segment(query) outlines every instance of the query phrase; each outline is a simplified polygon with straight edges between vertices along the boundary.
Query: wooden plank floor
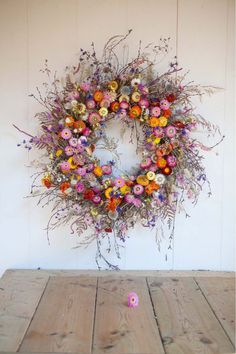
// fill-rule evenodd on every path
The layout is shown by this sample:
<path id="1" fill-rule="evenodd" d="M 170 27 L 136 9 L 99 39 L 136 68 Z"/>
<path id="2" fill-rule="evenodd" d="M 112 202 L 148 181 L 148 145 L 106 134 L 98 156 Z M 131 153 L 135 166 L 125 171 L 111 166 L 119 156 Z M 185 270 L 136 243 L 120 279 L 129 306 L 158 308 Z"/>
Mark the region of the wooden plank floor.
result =
<path id="1" fill-rule="evenodd" d="M 64 353 L 99 354 L 103 353 L 120 354 L 217 354 L 235 353 L 235 284 L 234 273 L 206 272 L 103 272 L 11 270 L 6 272 L 0 280 L 0 353 Z M 134 309 L 127 308 L 127 294 L 134 290 L 139 296 L 139 306 Z"/>

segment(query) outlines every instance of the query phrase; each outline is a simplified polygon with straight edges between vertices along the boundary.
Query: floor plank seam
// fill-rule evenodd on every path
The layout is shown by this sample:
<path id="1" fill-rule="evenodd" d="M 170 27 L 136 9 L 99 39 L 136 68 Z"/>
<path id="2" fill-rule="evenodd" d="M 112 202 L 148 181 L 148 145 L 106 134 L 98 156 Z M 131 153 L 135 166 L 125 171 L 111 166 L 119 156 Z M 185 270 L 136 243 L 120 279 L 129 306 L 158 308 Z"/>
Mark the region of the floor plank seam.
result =
<path id="1" fill-rule="evenodd" d="M 157 328 L 161 341 L 164 353 L 167 354 L 162 337 L 159 325 L 156 311 L 155 310 L 154 304 L 152 299 L 151 292 L 148 281 L 147 277 L 145 278 L 146 280 L 147 287 L 149 295 L 149 296 L 151 303 L 152 307 L 155 320 L 157 327 Z"/>
<path id="2" fill-rule="evenodd" d="M 39 306 L 45 292 L 49 282 L 50 276 L 49 276 L 46 283 L 41 295 L 38 302 L 37 306 L 36 306 L 32 316 L 24 334 L 22 338 L 21 342 L 18 347 L 16 351 L 17 352 L 19 352 L 22 344 L 24 340 L 25 336 L 28 331 L 28 330 L 30 327 L 35 314 Z"/>
<path id="3" fill-rule="evenodd" d="M 98 280 L 99 280 L 97 276 L 96 291 L 94 305 L 94 312 L 93 327 L 92 336 L 91 347 L 91 351 L 89 352 L 93 353 L 94 349 L 94 345 L 95 331 L 96 314 L 97 303 L 98 287 Z"/>
<path id="4" fill-rule="evenodd" d="M 211 310 L 221 327 L 226 335 L 228 339 L 232 345 L 235 350 L 236 348 L 230 337 L 222 324 L 215 312 L 207 298 L 204 292 L 204 290 L 203 290 L 195 277 L 193 277 L 193 278 L 195 282 L 199 288 L 199 291 L 200 289 L 202 295 L 205 299 Z"/>

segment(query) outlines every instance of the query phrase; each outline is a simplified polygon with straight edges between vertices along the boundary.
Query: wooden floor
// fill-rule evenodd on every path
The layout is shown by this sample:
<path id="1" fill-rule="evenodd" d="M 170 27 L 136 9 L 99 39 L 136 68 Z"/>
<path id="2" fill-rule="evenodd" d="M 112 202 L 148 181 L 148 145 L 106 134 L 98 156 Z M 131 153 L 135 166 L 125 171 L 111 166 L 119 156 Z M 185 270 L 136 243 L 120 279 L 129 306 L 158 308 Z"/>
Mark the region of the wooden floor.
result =
<path id="1" fill-rule="evenodd" d="M 123 354 L 176 354 L 235 353 L 235 324 L 234 320 L 235 312 L 235 282 L 233 273 L 203 272 L 105 272 L 8 270 L 0 280 L 0 352 L 43 353 L 91 353 L 98 354 L 102 353 Z M 139 306 L 134 309 L 127 308 L 127 293 L 134 291 L 139 295 Z"/>

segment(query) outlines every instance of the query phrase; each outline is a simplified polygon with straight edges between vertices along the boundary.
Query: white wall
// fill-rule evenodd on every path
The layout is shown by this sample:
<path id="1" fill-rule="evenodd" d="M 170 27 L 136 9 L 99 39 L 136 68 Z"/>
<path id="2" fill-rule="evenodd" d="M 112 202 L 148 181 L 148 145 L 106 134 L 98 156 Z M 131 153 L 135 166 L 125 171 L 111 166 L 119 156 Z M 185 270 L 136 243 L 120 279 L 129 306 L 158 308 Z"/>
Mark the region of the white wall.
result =
<path id="1" fill-rule="evenodd" d="M 30 155 L 15 146 L 23 137 L 10 126 L 13 122 L 24 129 L 35 133 L 37 125 L 33 116 L 41 107 L 26 95 L 35 91 L 35 87 L 42 84 L 43 78 L 39 71 L 46 57 L 52 67 L 60 73 L 67 64 L 74 63 L 80 47 L 87 48 L 93 40 L 98 50 L 111 35 L 124 33 L 132 27 L 133 33 L 130 38 L 131 53 L 140 39 L 145 43 L 158 41 L 160 36 L 170 36 L 172 49 L 169 59 L 177 53 L 180 63 L 186 70 L 190 70 L 190 77 L 200 84 L 218 86 L 224 89 L 210 98 L 206 97 L 202 103 L 197 102 L 197 111 L 213 122 L 219 124 L 226 137 L 225 141 L 212 152 L 208 153 L 205 160 L 208 176 L 212 183 L 213 196 L 209 199 L 206 195 L 202 195 L 197 206 L 188 210 L 192 217 L 186 220 L 182 215 L 177 217 L 175 238 L 172 251 L 168 252 L 165 260 L 167 242 L 163 241 L 160 253 L 155 243 L 155 232 L 147 231 L 139 227 L 131 231 L 119 264 L 122 269 L 195 269 L 232 270 L 234 266 L 234 192 L 235 171 L 234 167 L 235 141 L 235 122 L 233 102 L 234 66 L 234 0 L 48 0 L 0 0 L 0 66 L 1 172 L 0 176 L 1 198 L 0 271 L 9 268 L 97 268 L 94 260 L 95 244 L 86 249 L 71 249 L 76 243 L 76 238 L 70 235 L 68 229 L 57 229 L 51 236 L 51 246 L 48 246 L 44 230 L 50 210 L 41 210 L 36 201 L 23 198 L 29 193 L 30 173 L 26 166 L 35 155 Z"/>

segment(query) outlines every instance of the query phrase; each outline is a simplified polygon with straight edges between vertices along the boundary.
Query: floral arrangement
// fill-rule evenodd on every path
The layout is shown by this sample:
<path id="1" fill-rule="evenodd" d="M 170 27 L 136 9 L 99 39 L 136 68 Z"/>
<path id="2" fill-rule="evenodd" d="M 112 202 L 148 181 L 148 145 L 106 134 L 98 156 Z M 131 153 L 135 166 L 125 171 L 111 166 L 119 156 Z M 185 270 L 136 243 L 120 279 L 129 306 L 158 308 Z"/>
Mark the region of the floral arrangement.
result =
<path id="1" fill-rule="evenodd" d="M 93 43 L 91 51 L 81 49 L 78 65 L 66 69 L 65 78 L 61 81 L 54 76 L 50 84 L 44 84 L 47 91 L 44 98 L 39 90 L 37 96 L 33 95 L 44 107 L 44 111 L 35 115 L 40 122 L 40 132 L 36 137 L 23 131 L 30 139 L 24 144 L 29 150 L 33 146 L 44 150 L 44 155 L 39 164 L 40 170 L 35 174 L 32 186 L 31 195 L 40 197 L 38 202 L 48 204 L 53 202 L 53 210 L 47 226 L 48 231 L 60 225 L 70 223 L 71 232 L 80 235 L 89 228 L 93 229 L 92 235 L 86 236 L 82 244 L 88 244 L 96 239 L 98 248 L 96 260 L 102 259 L 111 267 L 115 267 L 106 258 L 101 249 L 101 240 L 108 236 L 111 249 L 110 235 L 114 235 L 114 246 L 119 258 L 119 242 L 126 239 L 128 229 L 140 221 L 143 226 L 153 228 L 160 222 L 166 221 L 170 229 L 170 241 L 173 237 L 175 216 L 177 212 L 184 209 L 184 200 L 189 199 L 195 204 L 203 186 L 207 181 L 200 150 L 209 150 L 213 147 L 205 147 L 192 133 L 198 129 L 205 129 L 211 135 L 219 129 L 199 115 L 193 113 L 192 97 L 214 92 L 213 88 L 201 87 L 185 82 L 186 75 L 179 75 L 180 69 L 175 58 L 166 72 L 162 74 L 154 72 L 158 57 L 167 53 L 169 39 L 161 39 L 159 45 L 148 45 L 142 51 L 140 42 L 136 58 L 121 64 L 116 51 L 124 42 L 131 31 L 124 36 L 113 36 L 105 45 L 102 57 L 98 59 Z M 142 157 L 139 165 L 131 167 L 132 173 L 124 171 L 119 175 L 115 173 L 118 167 L 117 141 L 108 137 L 105 129 L 108 123 L 116 125 L 117 121 L 122 122 L 125 132 L 129 129 L 131 141 L 136 144 L 137 151 Z M 95 153 L 98 148 L 109 150 L 114 158 L 103 164 Z M 44 72 L 51 78 L 51 73 L 46 62 Z"/>

